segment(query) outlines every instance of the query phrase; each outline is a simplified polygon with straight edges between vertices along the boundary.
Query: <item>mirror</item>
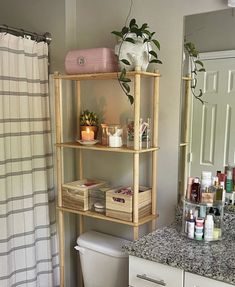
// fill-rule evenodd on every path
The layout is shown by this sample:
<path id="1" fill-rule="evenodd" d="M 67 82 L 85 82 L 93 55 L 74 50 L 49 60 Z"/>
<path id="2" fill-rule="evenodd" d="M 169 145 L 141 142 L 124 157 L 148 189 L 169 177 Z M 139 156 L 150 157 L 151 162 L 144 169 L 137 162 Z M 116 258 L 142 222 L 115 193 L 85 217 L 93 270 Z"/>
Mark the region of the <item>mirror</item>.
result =
<path id="1" fill-rule="evenodd" d="M 199 53 L 199 59 L 203 61 L 206 72 L 198 73 L 197 90 L 202 89 L 203 93 L 202 99 L 205 103 L 203 106 L 190 92 L 190 80 L 186 76 L 188 69 L 188 63 L 186 58 L 183 63 L 183 82 L 181 108 L 181 128 L 179 172 L 179 196 L 182 198 L 186 189 L 187 180 L 188 176 L 200 177 L 202 170 L 211 171 L 214 176 L 219 169 L 222 173 L 227 165 L 235 165 L 235 36 L 234 32 L 235 28 L 235 13 L 233 8 L 224 10 L 194 15 L 186 16 L 184 20 L 184 33 L 185 41 L 194 43 Z"/>

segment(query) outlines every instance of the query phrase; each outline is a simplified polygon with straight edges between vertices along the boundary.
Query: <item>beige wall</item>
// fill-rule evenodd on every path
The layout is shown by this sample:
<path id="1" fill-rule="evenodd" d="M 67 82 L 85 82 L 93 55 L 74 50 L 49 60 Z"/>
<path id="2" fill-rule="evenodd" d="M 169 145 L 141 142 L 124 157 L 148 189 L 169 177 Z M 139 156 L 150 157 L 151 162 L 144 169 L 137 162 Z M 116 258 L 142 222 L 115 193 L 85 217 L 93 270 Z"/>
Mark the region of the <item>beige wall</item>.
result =
<path id="1" fill-rule="evenodd" d="M 159 55 L 164 64 L 159 67 L 162 75 L 160 86 L 159 140 L 160 148 L 158 162 L 158 195 L 159 227 L 168 223 L 174 218 L 174 209 L 177 199 L 178 152 L 180 94 L 181 76 L 181 62 L 183 31 L 183 16 L 185 15 L 225 8 L 227 7 L 222 1 L 215 4 L 215 1 L 189 1 L 187 0 L 175 1 L 134 0 L 132 12 L 130 17 L 135 17 L 141 23 L 148 22 L 152 30 L 156 31 L 156 34 L 161 44 L 161 51 Z M 129 6 L 129 1 L 123 0 L 116 1 L 104 0 L 95 1 L 93 0 L 77 0 L 78 14 L 77 21 L 78 37 L 77 48 L 86 48 L 107 46 L 108 47 L 114 47 L 115 43 L 115 38 L 109 33 L 113 30 L 117 30 L 122 27 L 126 17 Z M 120 92 L 115 91 L 114 106 L 119 105 L 121 111 L 126 111 L 126 102 Z M 107 95 L 114 92 L 112 87 L 101 86 L 96 92 L 99 96 L 104 88 Z M 90 88 L 89 92 L 84 91 L 88 97 L 94 89 Z M 99 110 L 97 102 L 93 109 Z M 116 233 L 122 233 L 121 229 L 116 229 Z"/>

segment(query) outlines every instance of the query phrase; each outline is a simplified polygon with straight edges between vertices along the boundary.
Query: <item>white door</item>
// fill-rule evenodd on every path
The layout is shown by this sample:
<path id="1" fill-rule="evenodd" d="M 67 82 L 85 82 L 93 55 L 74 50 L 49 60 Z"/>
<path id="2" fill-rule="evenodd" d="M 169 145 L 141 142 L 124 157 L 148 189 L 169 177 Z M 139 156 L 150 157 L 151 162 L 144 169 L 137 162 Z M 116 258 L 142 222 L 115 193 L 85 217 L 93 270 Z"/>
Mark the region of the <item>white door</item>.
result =
<path id="1" fill-rule="evenodd" d="M 191 138 L 191 152 L 190 156 L 189 173 L 192 176 L 200 176 L 202 171 L 212 171 L 213 175 L 218 170 L 224 171 L 224 166 L 229 164 L 234 165 L 235 163 L 235 51 L 234 53 L 234 57 L 226 58 L 215 58 L 204 59 L 201 57 L 207 72 L 198 74 L 198 81 L 197 88 L 201 88 L 203 92 L 203 96 L 202 99 L 206 102 L 204 106 L 199 101 L 194 98 L 193 103 Z"/>

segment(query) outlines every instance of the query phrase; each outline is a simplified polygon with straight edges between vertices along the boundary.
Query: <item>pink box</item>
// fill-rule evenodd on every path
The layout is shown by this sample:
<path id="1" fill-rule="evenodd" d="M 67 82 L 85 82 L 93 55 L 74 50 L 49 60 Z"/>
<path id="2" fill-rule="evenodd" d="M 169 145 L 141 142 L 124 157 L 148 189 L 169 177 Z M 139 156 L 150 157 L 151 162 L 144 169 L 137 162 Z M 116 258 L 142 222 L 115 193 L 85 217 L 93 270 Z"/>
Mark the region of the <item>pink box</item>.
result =
<path id="1" fill-rule="evenodd" d="M 118 64 L 117 57 L 112 49 L 106 48 L 93 48 L 95 49 L 74 50 L 70 51 L 66 54 L 65 61 L 65 70 L 67 74 L 96 73 L 109 72 L 113 72 L 118 71 Z"/>

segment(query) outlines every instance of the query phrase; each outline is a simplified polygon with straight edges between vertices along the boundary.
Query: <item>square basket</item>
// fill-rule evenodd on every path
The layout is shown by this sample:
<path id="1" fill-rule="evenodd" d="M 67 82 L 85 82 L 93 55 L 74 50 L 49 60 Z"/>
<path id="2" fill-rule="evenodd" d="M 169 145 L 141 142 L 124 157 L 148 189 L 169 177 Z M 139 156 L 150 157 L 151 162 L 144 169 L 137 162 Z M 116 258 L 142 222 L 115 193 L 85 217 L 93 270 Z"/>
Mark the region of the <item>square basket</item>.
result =
<path id="1" fill-rule="evenodd" d="M 106 216 L 107 216 L 127 221 L 133 221 L 133 191 L 131 187 L 122 187 L 120 188 L 113 189 L 106 192 Z M 139 187 L 138 202 L 139 214 L 139 218 L 142 218 L 151 214 L 151 188 L 142 186 Z"/>

